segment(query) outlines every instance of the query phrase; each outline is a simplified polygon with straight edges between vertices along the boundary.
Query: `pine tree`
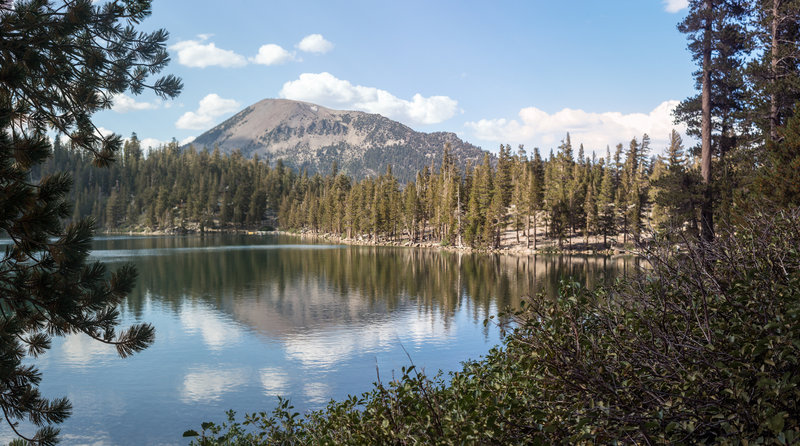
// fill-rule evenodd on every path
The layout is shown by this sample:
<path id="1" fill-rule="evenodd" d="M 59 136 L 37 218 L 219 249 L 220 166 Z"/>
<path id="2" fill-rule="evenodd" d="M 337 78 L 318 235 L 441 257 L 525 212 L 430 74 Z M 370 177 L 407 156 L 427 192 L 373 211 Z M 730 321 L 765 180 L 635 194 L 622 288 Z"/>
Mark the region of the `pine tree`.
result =
<path id="1" fill-rule="evenodd" d="M 717 152 L 721 157 L 736 146 L 736 123 L 742 119 L 741 112 L 744 104 L 745 88 L 742 72 L 748 41 L 743 20 L 747 12 L 747 4 L 742 0 L 690 0 L 688 16 L 677 26 L 680 31 L 688 35 L 689 48 L 700 69 L 696 74 L 700 95 L 683 101 L 676 111 L 677 118 L 687 123 L 691 134 L 700 136 L 701 173 L 703 188 L 703 199 L 701 205 L 701 236 L 708 241 L 714 238 L 714 207 L 712 167 L 712 158 Z"/>
<path id="2" fill-rule="evenodd" d="M 697 184 L 694 173 L 687 168 L 682 139 L 674 129 L 670 136 L 670 144 L 667 150 L 667 156 L 665 160 L 659 160 L 651 176 L 651 180 L 653 188 L 651 194 L 653 201 L 653 221 L 657 229 L 679 229 L 688 224 L 690 231 L 696 233 L 697 224 L 695 213 L 695 204 L 699 202 L 700 198 L 696 192 Z"/>
<path id="3" fill-rule="evenodd" d="M 599 225 L 599 218 L 597 205 L 594 190 L 594 186 L 590 185 L 587 189 L 586 198 L 584 204 L 584 212 L 586 216 L 585 230 L 584 235 L 586 248 L 588 248 L 589 242 L 589 234 L 596 231 Z"/>
<path id="4" fill-rule="evenodd" d="M 599 230 L 603 235 L 603 244 L 608 247 L 607 237 L 616 234 L 615 215 L 616 215 L 615 202 L 615 169 L 611 162 L 610 150 L 607 148 L 606 162 L 603 171 L 602 180 L 598 200 L 598 220 Z"/>
<path id="5" fill-rule="evenodd" d="M 511 150 L 510 145 L 501 145 L 498 157 L 495 182 L 500 193 L 501 203 L 502 207 L 506 207 L 510 204 L 513 186 L 512 183 L 512 172 L 513 166 L 512 159 L 510 154 Z"/>
<path id="6" fill-rule="evenodd" d="M 504 190 L 502 186 L 499 182 L 495 182 L 491 194 L 491 200 L 486 213 L 486 220 L 484 228 L 484 239 L 488 248 L 495 249 L 500 247 L 501 239 L 501 232 L 505 226 L 505 208 L 503 204 L 504 198 Z"/>
<path id="7" fill-rule="evenodd" d="M 62 1 L 23 0 L 0 3 L 0 20 L 3 30 L 0 48 L 0 194 L 0 230 L 15 241 L 0 262 L 0 339 L 0 406 L 12 430 L 19 434 L 17 422 L 26 419 L 39 429 L 28 441 L 43 444 L 55 444 L 58 431 L 52 426 L 69 417 L 71 405 L 66 398 L 47 400 L 38 391 L 40 374 L 27 358 L 42 354 L 51 346 L 51 337 L 81 332 L 99 341 L 115 345 L 121 357 L 144 349 L 154 340 L 154 328 L 147 324 L 135 325 L 117 335 L 115 328 L 120 324 L 118 305 L 135 284 L 136 272 L 132 265 L 124 266 L 107 277 L 104 264 L 87 262 L 94 223 L 88 220 L 76 221 L 64 228 L 61 220 L 72 215 L 66 197 L 72 183 L 67 175 L 58 173 L 47 176 L 37 183 L 30 182 L 30 169 L 43 163 L 52 152 L 47 131 L 68 135 L 72 146 L 93 153 L 95 165 L 108 166 L 122 147 L 121 137 L 98 135 L 92 122 L 93 113 L 111 107 L 111 96 L 128 91 L 136 94 L 149 87 L 162 97 L 176 96 L 182 86 L 179 79 L 169 76 L 148 85 L 147 74 L 159 72 L 168 61 L 165 30 L 141 34 L 133 27 L 150 14 L 150 1 L 111 1 L 96 5 L 89 0 Z"/>
<path id="8" fill-rule="evenodd" d="M 416 183 L 412 182 L 407 184 L 403 192 L 403 200 L 404 210 L 403 208 L 404 224 L 410 242 L 415 243 L 417 240 L 417 231 L 419 207 L 419 201 L 415 184 Z"/>
<path id="9" fill-rule="evenodd" d="M 530 215 L 525 213 L 528 197 L 528 192 L 530 180 L 530 171 L 527 156 L 523 145 L 520 145 L 517 153 L 513 158 L 512 194 L 511 201 L 513 212 L 513 222 L 516 241 L 518 245 L 520 242 L 519 232 L 525 228 L 521 218 L 524 215 Z"/>
<path id="10" fill-rule="evenodd" d="M 752 85 L 750 101 L 754 106 L 756 114 L 754 120 L 761 127 L 764 138 L 776 141 L 782 137 L 777 130 L 793 115 L 793 108 L 800 95 L 800 24 L 800 3 L 796 0 L 759 0 L 753 2 L 754 12 L 750 25 L 754 30 L 755 37 L 763 49 L 757 58 L 753 59 L 748 67 L 749 80 Z"/>
<path id="11" fill-rule="evenodd" d="M 570 199 L 575 197 L 569 191 L 573 181 L 573 159 L 571 143 L 569 133 L 559 147 L 559 151 L 555 158 L 551 155 L 550 160 L 547 164 L 545 197 L 546 205 L 550 213 L 551 236 L 558 240 L 559 248 L 563 248 L 563 241 L 570 227 L 570 210 L 571 204 Z"/>
<path id="12" fill-rule="evenodd" d="M 537 249 L 537 238 L 536 238 L 538 227 L 537 216 L 539 211 L 543 208 L 544 194 L 544 166 L 538 148 L 534 148 L 534 154 L 530 164 L 530 168 L 528 196 L 528 209 L 527 213 L 529 217 L 528 221 L 529 225 L 527 230 L 528 236 L 527 246 L 530 247 L 530 238 L 533 237 L 533 249 Z M 533 222 L 533 228 L 530 227 L 530 219 L 531 215 Z"/>
<path id="13" fill-rule="evenodd" d="M 800 205 L 800 103 L 795 109 L 795 115 L 783 126 L 778 128 L 778 141 L 770 140 L 767 145 L 768 157 L 768 163 L 760 169 L 756 181 L 756 186 L 759 191 L 780 206 L 795 206 Z"/>

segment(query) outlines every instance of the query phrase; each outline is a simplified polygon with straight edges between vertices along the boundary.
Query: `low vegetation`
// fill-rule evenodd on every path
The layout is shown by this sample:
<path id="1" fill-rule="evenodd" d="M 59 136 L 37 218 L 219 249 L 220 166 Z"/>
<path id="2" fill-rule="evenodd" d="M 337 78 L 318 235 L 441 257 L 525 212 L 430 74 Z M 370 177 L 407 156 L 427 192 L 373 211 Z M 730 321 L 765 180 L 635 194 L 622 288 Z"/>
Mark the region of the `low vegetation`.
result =
<path id="1" fill-rule="evenodd" d="M 691 238 L 655 243 L 645 252 L 650 265 L 638 275 L 592 291 L 564 282 L 557 298 L 531 297 L 522 309 L 509 315 L 513 326 L 501 345 L 480 360 L 466 362 L 459 373 L 429 377 L 413 366 L 402 370 L 399 377 L 388 383 L 376 382 L 370 392 L 329 404 L 325 409 L 301 416 L 283 399 L 272 413 L 250 414 L 238 422 L 232 411 L 224 424 L 204 423 L 201 432 L 187 431 L 197 445 L 236 444 L 606 444 L 794 444 L 800 441 L 800 264 L 800 209 L 789 211 L 756 212 L 734 229 L 722 227 L 713 243 Z"/>

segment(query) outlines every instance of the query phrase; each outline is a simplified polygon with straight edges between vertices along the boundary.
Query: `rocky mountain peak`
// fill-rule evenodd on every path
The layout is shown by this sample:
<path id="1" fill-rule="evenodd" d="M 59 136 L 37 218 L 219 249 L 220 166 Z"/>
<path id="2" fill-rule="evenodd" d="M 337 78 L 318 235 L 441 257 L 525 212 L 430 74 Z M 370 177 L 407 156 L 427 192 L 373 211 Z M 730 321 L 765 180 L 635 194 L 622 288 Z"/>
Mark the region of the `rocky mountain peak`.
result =
<path id="1" fill-rule="evenodd" d="M 454 134 L 447 132 L 422 133 L 380 115 L 356 111 L 336 110 L 310 103 L 283 99 L 265 99 L 250 106 L 196 138 L 191 144 L 197 148 L 211 149 L 217 147 L 227 154 L 239 149 L 247 158 L 255 154 L 272 161 L 282 159 L 285 164 L 301 170 L 324 173 L 329 172 L 334 161 L 338 162 L 341 171 L 357 178 L 381 174 L 387 165 L 392 164 L 394 173 L 402 180 L 411 180 L 421 167 L 440 161 L 444 145 L 448 142 L 459 164 L 480 162 L 484 153 L 481 149 L 463 141 Z"/>

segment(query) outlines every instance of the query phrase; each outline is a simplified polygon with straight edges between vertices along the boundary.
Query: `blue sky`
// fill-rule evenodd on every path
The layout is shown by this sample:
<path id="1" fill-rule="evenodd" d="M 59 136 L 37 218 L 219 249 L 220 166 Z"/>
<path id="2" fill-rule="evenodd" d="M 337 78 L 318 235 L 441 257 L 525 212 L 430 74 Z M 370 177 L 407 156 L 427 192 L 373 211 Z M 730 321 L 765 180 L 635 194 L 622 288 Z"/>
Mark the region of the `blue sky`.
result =
<path id="1" fill-rule="evenodd" d="M 673 126 L 670 111 L 678 101 L 694 93 L 693 67 L 684 37 L 675 28 L 686 12 L 684 0 L 472 1 L 412 1 L 396 2 L 354 1 L 316 2 L 297 0 L 289 2 L 257 1 L 154 0 L 153 15 L 142 24 L 143 29 L 165 28 L 170 32 L 169 49 L 173 61 L 166 71 L 182 77 L 186 88 L 176 100 L 164 102 L 149 94 L 117 97 L 114 109 L 96 115 L 98 125 L 127 137 L 134 132 L 149 145 L 176 139 L 184 142 L 219 123 L 241 109 L 264 98 L 282 97 L 307 101 L 338 109 L 354 109 L 383 114 L 421 131 L 451 131 L 470 142 L 495 152 L 501 143 L 541 148 L 545 152 L 556 146 L 569 130 L 574 144 L 583 142 L 589 151 L 626 142 L 646 132 L 652 137 L 654 151 L 661 151 Z"/>

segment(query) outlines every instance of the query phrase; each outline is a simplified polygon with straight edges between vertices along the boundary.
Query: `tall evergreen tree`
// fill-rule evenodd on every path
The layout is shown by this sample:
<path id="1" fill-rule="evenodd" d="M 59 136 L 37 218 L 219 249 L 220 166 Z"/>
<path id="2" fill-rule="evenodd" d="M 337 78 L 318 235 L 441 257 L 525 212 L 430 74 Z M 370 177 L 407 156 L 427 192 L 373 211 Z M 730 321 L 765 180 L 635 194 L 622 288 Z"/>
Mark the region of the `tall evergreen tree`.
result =
<path id="1" fill-rule="evenodd" d="M 608 246 L 607 236 L 616 234 L 615 215 L 616 215 L 615 202 L 616 187 L 615 186 L 615 168 L 611 162 L 610 150 L 607 148 L 606 162 L 603 170 L 602 179 L 599 195 L 597 200 L 598 214 L 598 222 L 599 230 L 603 235 L 603 245 Z"/>
<path id="2" fill-rule="evenodd" d="M 135 26 L 150 13 L 150 0 L 119 0 L 94 4 L 89 0 L 58 1 L 22 0 L 0 2 L 0 20 L 3 36 L 0 40 L 0 223 L 0 231 L 15 240 L 0 262 L 0 406 L 12 430 L 34 443 L 55 444 L 58 430 L 51 426 L 69 417 L 71 406 L 66 397 L 48 401 L 39 391 L 40 374 L 27 358 L 39 356 L 51 346 L 51 337 L 80 332 L 102 342 L 113 344 L 122 357 L 146 348 L 154 340 L 154 328 L 147 324 L 135 325 L 117 335 L 116 328 L 120 322 L 117 306 L 134 285 L 136 270 L 131 266 L 122 267 L 107 277 L 104 264 L 87 262 L 94 224 L 90 220 L 75 221 L 65 229 L 61 220 L 72 215 L 65 198 L 72 183 L 66 174 L 54 174 L 32 183 L 29 171 L 51 155 L 50 130 L 68 136 L 71 146 L 93 153 L 95 165 L 108 166 L 123 146 L 119 135 L 101 136 L 90 118 L 95 112 L 112 107 L 112 95 L 129 91 L 136 94 L 149 87 L 162 97 L 174 97 L 182 87 L 178 78 L 168 76 L 148 85 L 147 75 L 162 70 L 169 60 L 165 47 L 167 33 L 161 29 L 152 33 L 137 32 Z M 19 432 L 17 422 L 26 419 L 39 429 L 33 436 Z"/>
<path id="3" fill-rule="evenodd" d="M 793 107 L 800 98 L 800 0 L 758 0 L 754 2 L 754 12 L 751 24 L 761 49 L 757 57 L 752 60 L 748 68 L 750 80 L 752 85 L 750 103 L 754 106 L 756 115 L 754 121 L 761 126 L 764 137 L 776 141 L 782 136 L 777 131 L 793 114 Z"/>
<path id="4" fill-rule="evenodd" d="M 766 165 L 759 170 L 756 182 L 756 187 L 759 192 L 781 206 L 800 206 L 800 103 L 795 107 L 795 115 L 783 126 L 778 128 L 778 138 L 768 141 L 767 146 L 768 157 Z"/>
<path id="5" fill-rule="evenodd" d="M 687 99 L 681 104 L 676 112 L 677 118 L 688 123 L 691 131 L 700 136 L 701 173 L 703 188 L 703 199 L 701 205 L 701 231 L 703 239 L 710 240 L 714 238 L 714 203 L 712 177 L 712 158 L 715 153 L 712 139 L 716 140 L 716 152 L 723 155 L 736 145 L 737 121 L 741 119 L 739 113 L 743 105 L 744 87 L 742 71 L 743 64 L 742 60 L 746 53 L 747 41 L 743 24 L 747 9 L 745 0 L 690 0 L 688 16 L 679 24 L 678 29 L 688 35 L 689 49 L 699 67 L 696 77 L 701 96 Z M 712 135 L 717 126 L 716 138 Z"/>
<path id="6" fill-rule="evenodd" d="M 544 171 L 543 162 L 540 155 L 538 147 L 534 149 L 533 158 L 530 163 L 530 170 L 528 186 L 528 212 L 527 246 L 530 247 L 530 239 L 533 238 L 533 249 L 537 248 L 537 233 L 538 227 L 537 216 L 539 212 L 543 207 L 544 195 L 543 191 L 544 185 Z M 533 222 L 533 228 L 530 227 L 531 217 Z"/>
<path id="7" fill-rule="evenodd" d="M 681 137 L 674 129 L 670 136 L 670 144 L 667 150 L 667 156 L 665 160 L 658 162 L 651 177 L 653 186 L 652 195 L 654 204 L 653 219 L 657 229 L 679 229 L 687 225 L 691 233 L 697 233 L 696 203 L 700 200 L 696 190 L 698 185 L 696 174 L 688 168 Z"/>

